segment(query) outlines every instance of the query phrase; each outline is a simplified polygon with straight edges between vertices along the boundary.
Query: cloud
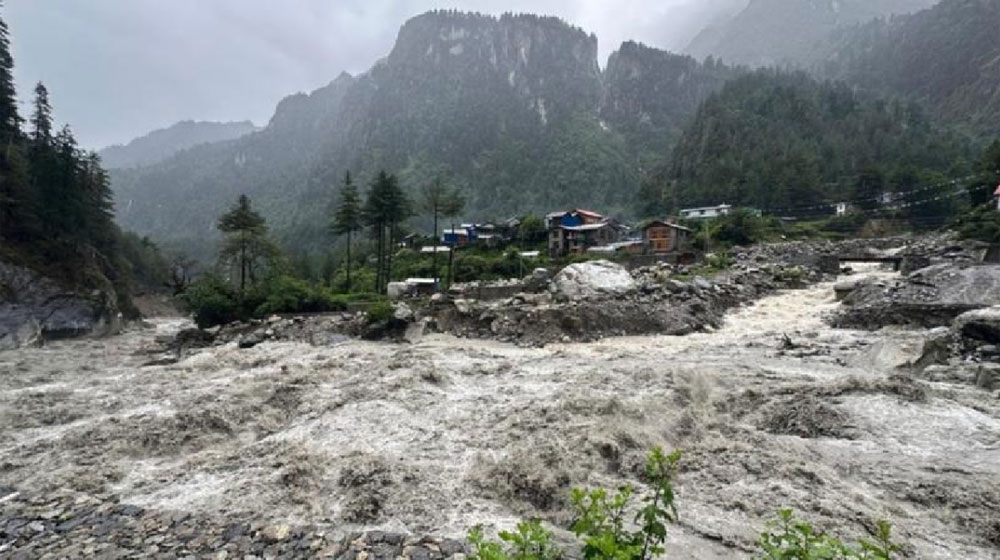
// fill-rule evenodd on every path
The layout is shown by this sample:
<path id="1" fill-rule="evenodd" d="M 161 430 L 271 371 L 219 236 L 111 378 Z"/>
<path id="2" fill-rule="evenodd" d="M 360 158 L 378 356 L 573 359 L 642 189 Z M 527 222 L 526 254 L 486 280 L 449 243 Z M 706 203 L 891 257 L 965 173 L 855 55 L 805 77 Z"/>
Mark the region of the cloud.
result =
<path id="1" fill-rule="evenodd" d="M 277 102 L 287 94 L 319 88 L 343 71 L 360 73 L 389 52 L 400 26 L 411 17 L 431 9 L 444 8 L 487 13 L 518 12 L 556 15 L 599 36 L 602 60 L 624 40 L 633 39 L 678 51 L 720 8 L 747 0 L 512 0 L 280 0 L 47 0 L 9 0 L 3 12 L 11 30 L 19 90 L 26 99 L 36 81 L 45 81 L 51 92 L 58 120 L 71 123 L 82 145 L 92 149 L 119 143 L 181 120 L 253 120 L 259 124 L 267 122 Z M 22 103 L 22 112 L 28 114 L 31 105 Z"/>

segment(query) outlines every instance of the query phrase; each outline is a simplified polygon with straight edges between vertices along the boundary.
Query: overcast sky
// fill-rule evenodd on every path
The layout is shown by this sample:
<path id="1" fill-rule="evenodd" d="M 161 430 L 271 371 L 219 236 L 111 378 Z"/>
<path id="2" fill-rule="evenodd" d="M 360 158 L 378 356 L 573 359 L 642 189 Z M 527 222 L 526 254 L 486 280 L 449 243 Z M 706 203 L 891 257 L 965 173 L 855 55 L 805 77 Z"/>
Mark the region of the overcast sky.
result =
<path id="1" fill-rule="evenodd" d="M 30 90 L 39 79 L 48 85 L 58 122 L 69 122 L 84 148 L 98 148 L 125 141 L 181 120 L 252 120 L 260 126 L 267 123 L 279 99 L 299 91 L 310 91 L 328 83 L 342 71 L 361 73 L 390 50 L 400 26 L 410 17 L 438 7 L 497 14 L 508 11 L 556 15 L 599 36 L 602 61 L 626 38 L 679 51 L 718 10 L 742 0 L 91 0 L 5 0 L 4 16 L 10 27 L 23 115 L 30 113 Z"/>

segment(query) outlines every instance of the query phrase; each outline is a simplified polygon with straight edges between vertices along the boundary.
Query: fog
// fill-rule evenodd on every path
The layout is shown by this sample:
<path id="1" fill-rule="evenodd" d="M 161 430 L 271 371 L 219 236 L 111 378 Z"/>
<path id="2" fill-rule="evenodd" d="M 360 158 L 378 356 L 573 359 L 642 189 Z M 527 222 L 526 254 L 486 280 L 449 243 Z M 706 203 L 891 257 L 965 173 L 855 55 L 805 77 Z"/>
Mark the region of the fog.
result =
<path id="1" fill-rule="evenodd" d="M 513 0 L 502 1 L 379 0 L 180 0 L 172 2 L 157 0 L 8 0 L 3 12 L 10 29 L 23 115 L 30 114 L 31 88 L 40 80 L 49 87 L 58 122 L 69 122 L 82 146 L 95 149 L 128 140 L 184 119 L 224 121 L 249 119 L 260 125 L 267 123 L 277 102 L 287 94 L 315 89 L 329 82 L 342 71 L 363 72 L 390 50 L 398 30 L 407 19 L 431 9 L 456 9 L 486 13 L 521 12 L 555 15 L 598 35 L 602 62 L 622 41 L 632 39 L 670 50 L 680 51 L 706 24 L 738 10 L 747 0 Z"/>

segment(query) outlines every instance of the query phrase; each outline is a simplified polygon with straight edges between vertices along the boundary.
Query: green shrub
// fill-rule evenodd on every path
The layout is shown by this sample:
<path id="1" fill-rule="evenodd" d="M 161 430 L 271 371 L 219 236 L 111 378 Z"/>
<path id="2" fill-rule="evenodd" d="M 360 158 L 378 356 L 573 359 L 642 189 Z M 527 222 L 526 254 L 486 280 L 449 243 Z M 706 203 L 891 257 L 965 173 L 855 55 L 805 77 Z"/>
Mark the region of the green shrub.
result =
<path id="1" fill-rule="evenodd" d="M 627 484 L 612 495 L 607 489 L 586 490 L 578 488 L 572 491 L 571 500 L 575 519 L 570 530 L 582 540 L 584 560 L 649 560 L 664 554 L 668 524 L 678 521 L 673 484 L 680 455 L 678 450 L 666 456 L 660 448 L 654 448 L 647 457 L 646 474 L 652 493 L 643 499 L 643 504 L 629 525 L 627 517 L 631 511 L 635 488 Z M 795 520 L 792 510 L 780 510 L 778 519 L 769 522 L 759 541 L 760 560 L 890 560 L 902 549 L 891 540 L 891 524 L 882 520 L 877 522 L 877 533 L 872 541 L 861 539 L 856 547 L 849 547 L 835 537 L 816 532 L 811 525 Z M 518 524 L 515 532 L 499 532 L 500 543 L 486 540 L 481 525 L 469 530 L 468 539 L 472 549 L 470 560 L 558 560 L 565 557 L 565 553 L 552 544 L 552 536 L 537 519 Z"/>
<path id="2" fill-rule="evenodd" d="M 288 276 L 279 276 L 264 284 L 258 289 L 258 297 L 263 301 L 256 309 L 256 315 L 260 316 L 278 313 L 309 313 L 339 311 L 347 310 L 346 303 L 342 302 L 321 286 L 312 285 L 302 280 Z"/>
<path id="3" fill-rule="evenodd" d="M 991 204 L 978 207 L 965 214 L 955 223 L 961 238 L 981 241 L 989 243 L 1000 243 L 1000 214 L 992 203 Z"/>
<path id="4" fill-rule="evenodd" d="M 675 497 L 672 485 L 680 455 L 677 451 L 666 456 L 660 448 L 654 448 L 647 457 L 646 474 L 653 492 L 643 499 L 644 504 L 634 518 L 635 530 L 625 529 L 626 517 L 636 491 L 632 486 L 625 486 L 611 497 L 606 489 L 585 490 L 577 488 L 572 491 L 571 498 L 575 519 L 571 529 L 583 542 L 583 555 L 586 560 L 647 560 L 663 554 L 668 524 L 676 521 Z M 501 532 L 500 538 L 507 546 L 485 541 L 481 527 L 474 528 L 468 536 L 473 549 L 472 560 L 542 560 L 563 558 L 564 554 L 551 545 L 551 535 L 536 520 L 519 524 L 515 533 Z"/>
<path id="5" fill-rule="evenodd" d="M 792 511 L 788 509 L 780 510 L 778 519 L 768 523 L 768 530 L 762 533 L 759 545 L 763 552 L 762 560 L 891 560 L 900 547 L 891 541 L 891 525 L 883 519 L 877 522 L 878 533 L 874 541 L 861 540 L 856 548 L 849 547 L 836 537 L 816 532 L 810 524 L 796 520 Z"/>
<path id="6" fill-rule="evenodd" d="M 206 275 L 191 284 L 181 297 L 181 301 L 193 314 L 195 323 L 201 328 L 206 328 L 239 320 L 245 319 L 246 315 L 237 293 L 230 285 L 216 275 Z"/>
<path id="7" fill-rule="evenodd" d="M 551 543 L 551 533 L 542 527 L 539 520 L 530 520 L 518 524 L 515 532 L 502 531 L 498 534 L 504 545 L 485 540 L 481 526 L 474 527 L 469 533 L 468 540 L 473 550 L 471 556 L 472 560 L 559 560 L 565 555 Z"/>
<path id="8" fill-rule="evenodd" d="M 366 316 L 368 324 L 373 324 L 391 320 L 393 317 L 395 312 L 392 304 L 387 301 L 378 301 L 368 309 Z"/>

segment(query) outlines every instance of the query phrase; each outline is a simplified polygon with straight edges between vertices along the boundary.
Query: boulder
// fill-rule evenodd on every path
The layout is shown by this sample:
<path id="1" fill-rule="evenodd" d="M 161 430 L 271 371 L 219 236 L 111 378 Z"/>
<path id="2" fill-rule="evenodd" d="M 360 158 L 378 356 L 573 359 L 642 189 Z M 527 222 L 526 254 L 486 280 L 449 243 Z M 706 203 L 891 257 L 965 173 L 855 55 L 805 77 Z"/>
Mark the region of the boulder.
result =
<path id="1" fill-rule="evenodd" d="M 122 327 L 122 317 L 117 308 L 115 292 L 97 290 L 86 292 L 71 289 L 26 268 L 0 261 L 0 349 L 11 349 L 43 341 L 89 335 L 102 336 L 119 332 Z"/>
<path id="2" fill-rule="evenodd" d="M 413 310 L 409 306 L 404 303 L 397 303 L 393 305 L 394 311 L 393 316 L 396 320 L 403 321 L 412 321 L 415 317 Z"/>
<path id="3" fill-rule="evenodd" d="M 550 273 L 546 268 L 536 268 L 523 282 L 525 291 L 533 293 L 539 292 L 545 289 L 549 283 Z"/>
<path id="4" fill-rule="evenodd" d="M 854 281 L 837 283 L 834 287 L 834 291 L 837 301 L 843 301 L 858 288 L 858 282 Z"/>
<path id="5" fill-rule="evenodd" d="M 390 282 L 387 286 L 387 295 L 390 300 L 398 300 L 412 296 L 415 292 L 415 286 L 405 282 Z"/>
<path id="6" fill-rule="evenodd" d="M 38 344 L 42 339 L 41 325 L 33 316 L 28 316 L 18 320 L 10 321 L 9 326 L 0 325 L 0 351 L 11 350 L 27 346 Z"/>
<path id="7" fill-rule="evenodd" d="M 833 326 L 855 328 L 876 329 L 889 325 L 902 325 L 929 328 L 952 325 L 956 318 L 964 313 L 978 309 L 1000 305 L 1000 265 L 961 266 L 947 263 L 925 268 L 911 274 L 904 279 L 889 285 L 875 282 L 864 282 L 844 298 L 845 308 L 832 320 Z"/>
<path id="8" fill-rule="evenodd" d="M 240 338 L 238 342 L 238 347 L 241 349 L 250 349 L 264 342 L 261 336 L 255 333 L 245 336 Z"/>
<path id="9" fill-rule="evenodd" d="M 577 299 L 605 295 L 620 295 L 634 291 L 636 287 L 636 282 L 626 269 L 614 263 L 607 261 L 593 261 L 593 262 L 573 264 L 565 268 L 552 280 L 552 292 L 559 297 L 567 299 Z"/>
<path id="10" fill-rule="evenodd" d="M 965 339 L 969 339 L 987 344 L 1000 344 L 1000 305 L 967 312 L 957 317 L 953 324 L 953 331 Z"/>

